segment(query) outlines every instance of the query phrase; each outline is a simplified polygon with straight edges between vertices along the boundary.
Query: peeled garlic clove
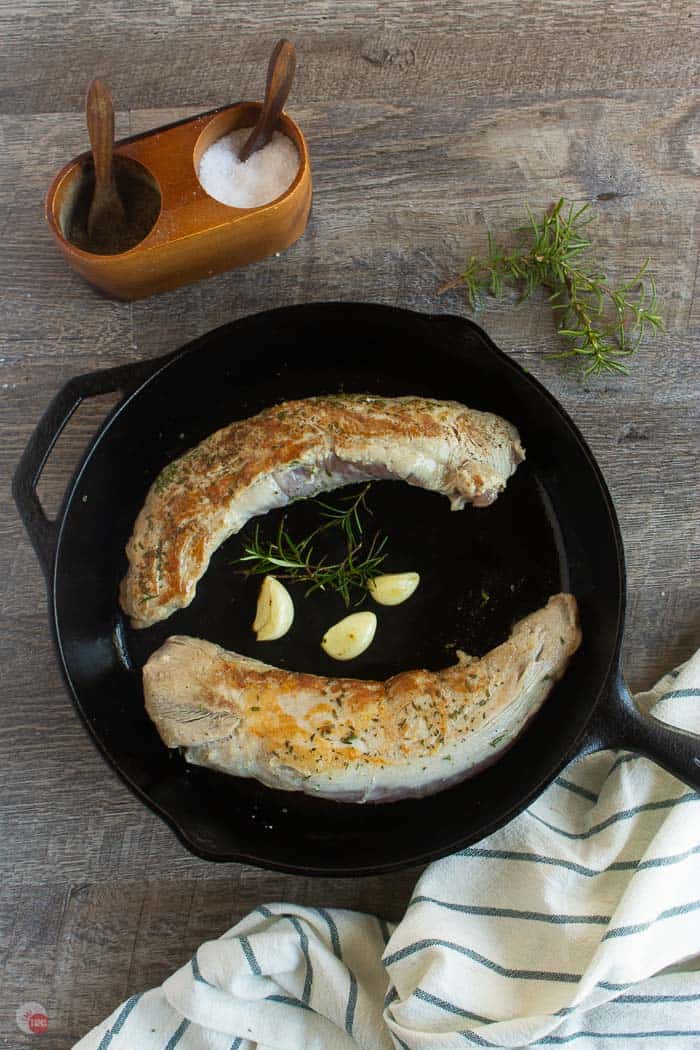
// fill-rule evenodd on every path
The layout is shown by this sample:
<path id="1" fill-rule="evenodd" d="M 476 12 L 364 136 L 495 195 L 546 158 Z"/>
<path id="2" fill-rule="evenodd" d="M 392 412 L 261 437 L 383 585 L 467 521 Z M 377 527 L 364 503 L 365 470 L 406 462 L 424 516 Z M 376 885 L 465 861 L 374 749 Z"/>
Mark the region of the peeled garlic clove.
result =
<path id="1" fill-rule="evenodd" d="M 258 599 L 255 619 L 253 623 L 253 630 L 256 634 L 256 641 L 268 641 L 280 639 L 290 628 L 294 619 L 294 608 L 291 596 L 282 583 L 272 576 L 266 576 L 263 581 Z"/>
<path id="2" fill-rule="evenodd" d="M 374 639 L 377 623 L 377 616 L 372 612 L 359 612 L 347 616 L 329 629 L 323 637 L 321 645 L 325 652 L 335 660 L 347 660 L 355 658 L 367 649 Z"/>
<path id="3" fill-rule="evenodd" d="M 419 574 L 415 572 L 405 572 L 403 573 L 381 575 L 372 579 L 367 586 L 371 596 L 377 603 L 387 606 L 399 605 L 413 595 L 419 584 L 420 580 Z"/>

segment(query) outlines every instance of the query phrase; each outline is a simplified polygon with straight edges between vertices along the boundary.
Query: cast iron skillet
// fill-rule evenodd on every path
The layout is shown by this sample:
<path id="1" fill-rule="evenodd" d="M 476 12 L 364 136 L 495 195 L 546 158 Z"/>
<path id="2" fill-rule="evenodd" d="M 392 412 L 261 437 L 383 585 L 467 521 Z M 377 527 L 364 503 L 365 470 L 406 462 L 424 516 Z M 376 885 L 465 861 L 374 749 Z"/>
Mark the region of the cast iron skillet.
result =
<path id="1" fill-rule="evenodd" d="M 208 860 L 235 860 L 302 874 L 355 875 L 384 872 L 433 859 L 483 838 L 522 810 L 575 755 L 606 747 L 624 747 L 649 756 L 690 784 L 700 789 L 699 739 L 640 714 L 621 680 L 619 661 L 625 602 L 624 551 L 611 499 L 595 461 L 575 426 L 546 390 L 496 347 L 479 327 L 459 317 L 425 315 L 377 305 L 328 303 L 265 312 L 224 326 L 165 358 L 76 377 L 59 392 L 35 430 L 15 475 L 14 496 L 47 578 L 51 621 L 66 680 L 78 709 L 101 751 L 131 788 L 172 826 L 187 848 Z M 357 806 L 273 791 L 256 783 L 187 765 L 179 754 L 165 749 L 144 711 L 139 667 L 171 633 L 194 634 L 278 665 L 321 674 L 339 673 L 317 644 L 325 628 L 345 613 L 337 595 L 295 596 L 298 613 L 292 634 L 261 649 L 249 629 L 259 582 L 236 575 L 231 565 L 241 541 L 234 536 L 216 554 L 191 606 L 151 629 L 132 632 L 117 605 L 117 588 L 126 566 L 124 547 L 151 480 L 166 463 L 219 427 L 280 400 L 341 391 L 398 395 L 409 393 L 454 399 L 501 414 L 518 425 L 528 456 L 492 507 L 451 513 L 445 498 L 398 483 L 378 483 L 371 489 L 372 525 L 390 534 L 388 570 L 419 570 L 423 583 L 406 605 L 380 611 L 376 642 L 351 668 L 355 677 L 380 677 L 418 666 L 436 669 L 453 661 L 455 645 L 479 655 L 504 639 L 514 621 L 563 589 L 579 600 L 584 642 L 566 675 L 512 749 L 479 776 L 425 799 Z M 36 496 L 36 485 L 51 448 L 81 400 L 118 389 L 126 395 L 98 432 L 79 467 L 56 522 L 48 521 Z M 299 503 L 291 509 L 287 526 L 300 530 L 308 523 L 309 504 Z"/>

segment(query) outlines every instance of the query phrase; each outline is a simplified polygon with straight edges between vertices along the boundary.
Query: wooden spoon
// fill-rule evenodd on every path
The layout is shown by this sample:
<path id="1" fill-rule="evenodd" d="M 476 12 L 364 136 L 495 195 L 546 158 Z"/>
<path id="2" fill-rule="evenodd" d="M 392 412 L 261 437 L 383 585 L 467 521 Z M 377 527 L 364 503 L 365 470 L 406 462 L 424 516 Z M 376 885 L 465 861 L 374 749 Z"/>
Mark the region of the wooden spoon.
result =
<path id="1" fill-rule="evenodd" d="M 294 45 L 286 39 L 281 39 L 275 46 L 269 62 L 264 103 L 257 122 L 239 153 L 240 162 L 246 161 L 253 153 L 267 145 L 271 137 L 290 91 L 296 68 L 296 53 Z"/>
<path id="2" fill-rule="evenodd" d="M 95 177 L 94 195 L 90 206 L 87 223 L 88 237 L 96 243 L 103 244 L 118 240 L 126 223 L 125 211 L 116 186 L 113 163 L 114 123 L 113 103 L 109 90 L 101 80 L 95 78 L 89 86 L 86 101 L 86 112 L 88 132 L 93 154 Z"/>

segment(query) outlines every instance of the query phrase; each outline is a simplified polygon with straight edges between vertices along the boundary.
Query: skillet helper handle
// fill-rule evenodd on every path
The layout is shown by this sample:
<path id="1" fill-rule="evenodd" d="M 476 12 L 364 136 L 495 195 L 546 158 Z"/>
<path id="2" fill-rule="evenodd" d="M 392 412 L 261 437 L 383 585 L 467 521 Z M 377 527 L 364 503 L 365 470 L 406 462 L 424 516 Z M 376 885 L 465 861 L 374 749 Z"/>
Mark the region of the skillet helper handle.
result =
<path id="1" fill-rule="evenodd" d="M 588 731 L 586 740 L 578 753 L 586 753 L 607 748 L 622 748 L 647 757 L 694 789 L 700 791 L 700 735 L 674 727 L 640 710 L 618 671 L 612 681 L 609 697 L 602 707 L 599 717 Z"/>
<path id="2" fill-rule="evenodd" d="M 58 524 L 47 517 L 37 494 L 37 486 L 54 445 L 76 409 L 86 398 L 119 391 L 129 392 L 142 383 L 163 362 L 159 360 L 133 363 L 75 377 L 67 382 L 50 403 L 33 432 L 17 466 L 12 483 L 13 497 L 47 580 L 51 578 L 58 535 Z"/>

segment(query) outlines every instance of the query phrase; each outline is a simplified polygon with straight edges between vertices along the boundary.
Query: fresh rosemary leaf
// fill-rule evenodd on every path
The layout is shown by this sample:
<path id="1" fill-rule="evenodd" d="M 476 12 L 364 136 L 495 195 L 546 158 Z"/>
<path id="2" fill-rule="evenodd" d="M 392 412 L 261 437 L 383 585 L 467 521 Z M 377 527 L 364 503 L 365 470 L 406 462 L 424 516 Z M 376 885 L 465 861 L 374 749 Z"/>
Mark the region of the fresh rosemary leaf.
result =
<path id="1" fill-rule="evenodd" d="M 286 517 L 281 520 L 274 540 L 264 540 L 258 523 L 251 539 L 244 543 L 243 553 L 232 563 L 247 575 L 273 574 L 278 578 L 308 583 L 306 595 L 318 590 L 330 590 L 340 594 L 346 606 L 351 604 L 353 592 L 359 591 L 363 597 L 370 581 L 378 572 L 387 555 L 384 551 L 388 538 L 376 533 L 367 547 L 363 535 L 364 530 L 361 512 L 371 513 L 366 505 L 366 495 L 372 483 L 368 483 L 358 495 L 340 501 L 340 507 L 317 500 L 323 523 L 301 540 L 295 540 L 286 528 Z M 339 561 L 330 561 L 327 555 L 316 555 L 314 545 L 317 538 L 329 529 L 336 529 L 343 533 L 346 553 Z"/>
<path id="2" fill-rule="evenodd" d="M 628 370 L 624 361 L 634 354 L 644 338 L 665 328 L 658 305 L 654 281 L 647 271 L 648 259 L 632 278 L 616 286 L 610 283 L 602 267 L 588 256 L 592 245 L 584 230 L 595 217 L 588 203 L 578 207 L 562 198 L 538 220 L 527 207 L 528 225 L 517 229 L 520 245 L 510 252 L 501 247 L 489 230 L 487 256 L 472 256 L 461 274 L 441 287 L 437 294 L 463 284 L 469 305 L 474 313 L 482 307 L 487 295 L 501 299 L 507 285 L 520 291 L 520 301 L 527 299 L 539 288 L 547 289 L 552 307 L 557 313 L 559 334 L 569 345 L 554 357 L 579 359 L 583 376 L 605 373 L 626 374 Z"/>

